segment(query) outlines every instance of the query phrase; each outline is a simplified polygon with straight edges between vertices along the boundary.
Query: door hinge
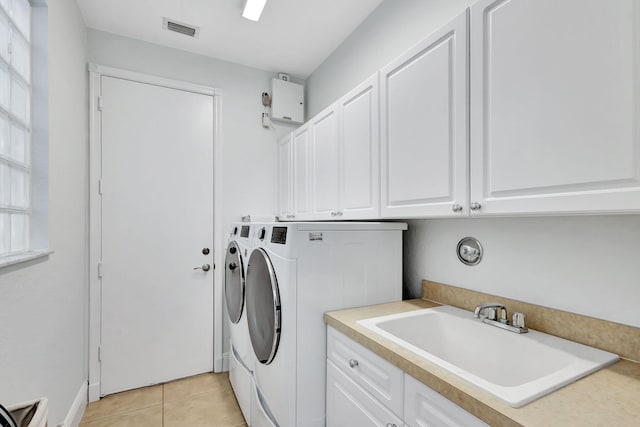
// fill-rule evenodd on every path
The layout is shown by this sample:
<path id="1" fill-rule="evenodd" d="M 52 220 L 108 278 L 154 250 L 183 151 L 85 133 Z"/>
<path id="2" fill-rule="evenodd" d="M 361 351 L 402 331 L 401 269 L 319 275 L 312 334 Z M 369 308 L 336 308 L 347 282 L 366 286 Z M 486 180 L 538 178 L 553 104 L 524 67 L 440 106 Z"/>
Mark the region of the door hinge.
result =
<path id="1" fill-rule="evenodd" d="M 101 346 L 98 346 L 98 360 L 99 362 L 103 361 L 101 359 Z"/>
<path id="2" fill-rule="evenodd" d="M 99 111 L 103 111 L 103 96 L 98 96 L 97 101 L 98 112 Z"/>
<path id="3" fill-rule="evenodd" d="M 102 179 L 98 180 L 98 194 L 101 195 L 103 194 L 102 189 L 102 180 L 100 180 Z"/>
<path id="4" fill-rule="evenodd" d="M 102 264 L 100 261 L 97 266 L 97 270 L 98 278 L 102 278 L 103 274 L 103 269 Z"/>

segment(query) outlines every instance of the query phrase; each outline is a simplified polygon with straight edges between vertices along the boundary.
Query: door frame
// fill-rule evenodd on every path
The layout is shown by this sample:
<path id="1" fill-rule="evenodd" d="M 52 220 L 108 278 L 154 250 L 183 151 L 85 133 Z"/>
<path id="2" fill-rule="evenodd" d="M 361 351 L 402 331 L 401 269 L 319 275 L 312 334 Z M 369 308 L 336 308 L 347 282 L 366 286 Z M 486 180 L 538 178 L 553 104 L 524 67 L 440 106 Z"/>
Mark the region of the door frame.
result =
<path id="1" fill-rule="evenodd" d="M 102 226 L 100 186 L 101 172 L 102 133 L 101 124 L 101 77 L 106 76 L 168 88 L 212 96 L 213 100 L 213 142 L 214 170 L 213 177 L 214 199 L 214 275 L 213 328 L 214 334 L 212 338 L 214 353 L 212 370 L 220 373 L 223 369 L 223 291 L 222 269 L 215 266 L 222 266 L 223 243 L 222 220 L 222 166 L 221 103 L 222 93 L 221 89 L 105 66 L 89 62 L 88 70 L 89 74 L 89 246 L 88 271 L 89 275 L 88 316 L 88 393 L 89 403 L 100 399 L 100 384 L 101 372 L 100 368 L 101 322 L 101 273 L 100 269 L 102 241 L 101 230 Z"/>

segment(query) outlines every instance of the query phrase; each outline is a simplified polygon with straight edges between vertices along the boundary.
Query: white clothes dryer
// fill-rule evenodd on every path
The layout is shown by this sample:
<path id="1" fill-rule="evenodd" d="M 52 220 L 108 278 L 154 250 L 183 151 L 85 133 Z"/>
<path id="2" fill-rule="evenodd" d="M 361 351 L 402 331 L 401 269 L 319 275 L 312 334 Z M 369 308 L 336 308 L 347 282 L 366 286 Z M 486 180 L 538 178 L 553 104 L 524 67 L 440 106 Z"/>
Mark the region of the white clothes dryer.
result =
<path id="1" fill-rule="evenodd" d="M 259 420 L 261 425 L 275 425 L 281 427 L 321 427 L 325 425 L 326 365 L 326 328 L 323 318 L 324 312 L 354 307 L 402 300 L 402 231 L 408 227 L 402 223 L 276 223 L 260 225 L 256 231 L 256 241 L 248 263 L 246 283 L 246 305 L 249 333 L 256 360 L 254 376 L 258 401 L 254 399 L 252 419 Z"/>
<path id="2" fill-rule="evenodd" d="M 225 300 L 229 323 L 230 346 L 229 371 L 229 378 L 237 400 L 248 426 L 250 424 L 253 389 L 253 380 L 254 358 L 248 330 L 245 303 L 246 276 L 248 256 L 253 248 L 253 224 L 243 223 L 232 224 L 230 237 L 225 256 Z"/>

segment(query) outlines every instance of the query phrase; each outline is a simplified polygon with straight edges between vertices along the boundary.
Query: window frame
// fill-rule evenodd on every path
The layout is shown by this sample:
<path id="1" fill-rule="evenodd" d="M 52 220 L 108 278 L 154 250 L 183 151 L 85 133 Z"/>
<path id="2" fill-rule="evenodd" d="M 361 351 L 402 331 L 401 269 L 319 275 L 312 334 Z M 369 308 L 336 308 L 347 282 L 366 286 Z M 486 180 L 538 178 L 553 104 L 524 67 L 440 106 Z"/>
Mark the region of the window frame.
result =
<path id="1" fill-rule="evenodd" d="M 7 204 L 0 206 L 0 213 L 15 213 L 25 215 L 24 247 L 19 251 L 6 247 L 7 252 L 0 254 L 0 268 L 47 256 L 53 252 L 48 247 L 48 105 L 47 26 L 48 16 L 46 0 L 23 0 L 28 9 L 29 34 L 24 34 L 13 15 L 14 0 L 0 0 L 0 14 L 7 19 L 10 35 L 8 40 L 11 44 L 19 34 L 21 41 L 26 41 L 28 46 L 27 73 L 19 72 L 19 67 L 14 67 L 11 54 L 6 57 L 0 57 L 3 67 L 7 68 L 8 87 L 11 91 L 12 78 L 28 89 L 28 108 L 25 121 L 11 112 L 11 92 L 6 108 L 0 106 L 0 114 L 6 117 L 8 130 L 5 134 L 9 137 L 6 155 L 0 157 L 0 163 L 7 166 L 7 179 L 10 167 L 26 172 L 25 192 L 26 208 L 11 206 L 11 190 L 5 181 L 5 176 L 0 176 L 0 185 L 4 185 L 8 191 Z M 20 163 L 8 158 L 11 153 L 11 130 L 12 122 L 26 133 L 25 149 L 25 163 Z M 10 215 L 6 215 L 4 226 L 7 231 L 3 237 L 10 243 Z M 5 9 L 6 4 L 9 10 Z"/>

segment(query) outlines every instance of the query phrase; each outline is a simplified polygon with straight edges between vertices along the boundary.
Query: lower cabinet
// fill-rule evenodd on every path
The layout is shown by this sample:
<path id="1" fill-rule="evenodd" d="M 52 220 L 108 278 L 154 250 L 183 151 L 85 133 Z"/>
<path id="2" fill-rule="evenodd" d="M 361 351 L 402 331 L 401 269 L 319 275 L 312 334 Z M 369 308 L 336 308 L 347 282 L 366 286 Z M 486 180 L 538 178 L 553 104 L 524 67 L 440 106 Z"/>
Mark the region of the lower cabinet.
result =
<path id="1" fill-rule="evenodd" d="M 351 427 L 355 426 L 362 427 L 374 426 L 395 427 L 401 427 L 405 425 L 400 418 L 389 410 L 358 385 L 330 361 L 327 361 L 327 419 L 326 426 L 331 427 Z"/>
<path id="2" fill-rule="evenodd" d="M 416 427 L 458 427 L 489 427 L 488 425 L 465 410 L 409 375 L 405 374 L 405 393 L 404 418 L 407 426 Z"/>
<path id="3" fill-rule="evenodd" d="M 371 426 L 388 427 L 488 427 L 488 425 L 441 395 L 359 344 L 332 328 L 328 327 L 326 427 L 366 427 Z"/>

